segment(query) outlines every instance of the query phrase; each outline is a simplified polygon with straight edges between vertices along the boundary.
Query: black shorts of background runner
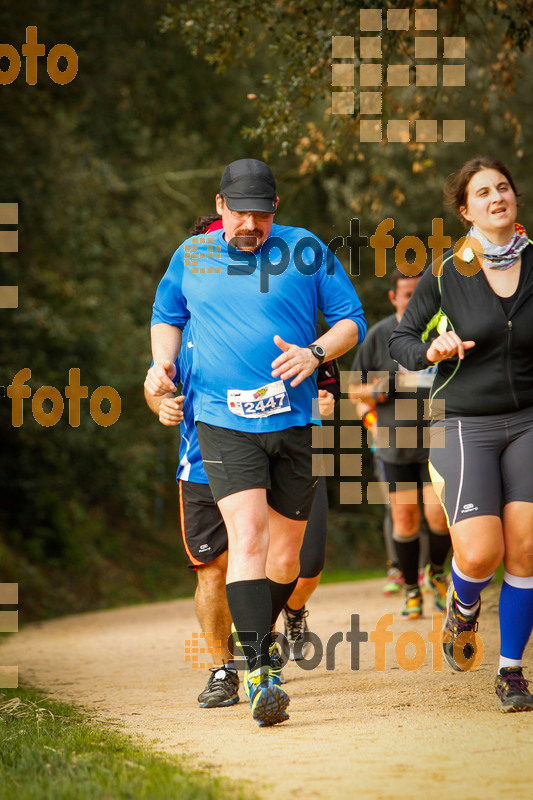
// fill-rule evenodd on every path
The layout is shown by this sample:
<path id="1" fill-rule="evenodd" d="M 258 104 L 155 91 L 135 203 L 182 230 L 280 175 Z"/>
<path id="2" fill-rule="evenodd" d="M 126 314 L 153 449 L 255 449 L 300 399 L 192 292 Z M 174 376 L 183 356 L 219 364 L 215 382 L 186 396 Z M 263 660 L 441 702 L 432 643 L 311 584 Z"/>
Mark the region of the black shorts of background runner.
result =
<path id="1" fill-rule="evenodd" d="M 302 547 L 300 553 L 300 578 L 314 578 L 322 572 L 325 560 L 328 518 L 328 502 L 326 478 L 322 476 L 318 478 L 315 496 L 306 527 Z"/>
<path id="2" fill-rule="evenodd" d="M 450 526 L 464 519 L 484 515 L 501 516 L 501 506 L 514 501 L 533 502 L 533 472 L 531 465 L 533 450 L 533 406 L 512 413 L 454 418 L 436 422 L 431 427 L 430 471 L 436 493 L 440 497 Z"/>
<path id="3" fill-rule="evenodd" d="M 386 480 L 389 484 L 389 491 L 394 492 L 398 491 L 396 483 L 412 484 L 416 483 L 417 489 L 422 489 L 425 484 L 431 484 L 431 478 L 427 462 L 413 462 L 406 464 L 399 464 L 387 462 L 380 459 L 380 463 Z M 411 487 L 399 487 L 404 490 Z"/>
<path id="4" fill-rule="evenodd" d="M 190 568 L 195 569 L 211 562 L 228 549 L 228 540 L 226 528 L 220 512 L 213 499 L 209 485 L 180 480 L 178 484 L 181 528 L 183 541 Z"/>
<path id="5" fill-rule="evenodd" d="M 180 480 L 178 485 L 182 536 L 189 565 L 192 569 L 196 569 L 214 560 L 228 549 L 227 531 L 218 507 L 213 498 L 209 485 Z M 327 485 L 325 477 L 319 477 L 314 500 L 306 528 L 300 556 L 301 571 L 300 576 L 306 578 L 316 577 L 324 568 L 326 545 L 328 513 Z"/>
<path id="6" fill-rule="evenodd" d="M 197 422 L 197 433 L 205 471 L 207 475 L 213 496 L 216 502 L 229 495 L 253 488 L 263 488 L 267 490 L 267 504 L 280 514 L 290 519 L 306 521 L 310 513 L 316 486 L 316 477 L 312 477 L 312 425 L 291 427 L 280 431 L 261 433 L 250 433 L 223 428 L 202 422 Z"/>

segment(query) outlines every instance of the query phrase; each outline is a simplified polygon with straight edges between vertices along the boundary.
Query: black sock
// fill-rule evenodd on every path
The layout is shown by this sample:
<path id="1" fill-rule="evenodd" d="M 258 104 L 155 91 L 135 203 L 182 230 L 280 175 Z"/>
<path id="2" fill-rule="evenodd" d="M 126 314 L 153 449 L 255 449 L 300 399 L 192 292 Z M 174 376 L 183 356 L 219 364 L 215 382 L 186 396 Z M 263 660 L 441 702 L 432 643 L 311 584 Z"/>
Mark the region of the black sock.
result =
<path id="1" fill-rule="evenodd" d="M 448 531 L 436 531 L 429 529 L 429 545 L 431 569 L 434 574 L 438 574 L 443 572 L 445 563 L 451 547 L 451 538 Z"/>
<path id="2" fill-rule="evenodd" d="M 237 581 L 227 584 L 226 588 L 229 609 L 241 644 L 245 649 L 245 655 L 250 671 L 269 664 L 270 622 L 272 611 L 272 605 L 271 594 L 267 579 L 261 579 Z"/>
<path id="3" fill-rule="evenodd" d="M 273 581 L 267 577 L 267 580 L 270 590 L 272 602 L 272 607 L 271 626 L 275 625 L 279 615 L 292 594 L 296 585 L 298 578 L 286 584 L 282 583 L 278 583 Z"/>
<path id="4" fill-rule="evenodd" d="M 393 535 L 395 543 L 398 559 L 399 566 L 404 576 L 406 587 L 417 585 L 418 581 L 419 540 L 418 533 L 411 537 L 407 538 L 399 536 L 395 531 Z"/>

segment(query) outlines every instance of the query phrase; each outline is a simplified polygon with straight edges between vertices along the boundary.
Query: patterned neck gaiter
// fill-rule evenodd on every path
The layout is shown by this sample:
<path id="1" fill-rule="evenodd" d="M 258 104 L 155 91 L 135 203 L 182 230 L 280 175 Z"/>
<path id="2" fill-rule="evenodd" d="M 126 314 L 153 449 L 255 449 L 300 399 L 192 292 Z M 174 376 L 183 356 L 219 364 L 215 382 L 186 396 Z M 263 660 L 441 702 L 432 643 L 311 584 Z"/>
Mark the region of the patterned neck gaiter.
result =
<path id="1" fill-rule="evenodd" d="M 467 235 L 475 238 L 482 244 L 484 253 L 484 262 L 489 268 L 494 269 L 505 270 L 511 267 L 517 261 L 522 251 L 528 246 L 529 240 L 525 228 L 521 225 L 515 222 L 515 233 L 511 239 L 507 244 L 500 246 L 491 242 L 473 225 Z"/>

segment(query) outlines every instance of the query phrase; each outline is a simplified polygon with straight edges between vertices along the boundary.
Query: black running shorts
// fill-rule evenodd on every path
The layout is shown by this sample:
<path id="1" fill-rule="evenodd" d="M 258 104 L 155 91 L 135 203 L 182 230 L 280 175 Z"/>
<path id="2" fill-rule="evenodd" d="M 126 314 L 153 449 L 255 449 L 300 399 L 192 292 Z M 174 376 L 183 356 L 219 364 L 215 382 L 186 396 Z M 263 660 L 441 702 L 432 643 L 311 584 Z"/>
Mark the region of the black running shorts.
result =
<path id="1" fill-rule="evenodd" d="M 446 419 L 433 424 L 431 428 L 430 470 L 435 490 L 442 503 L 450 526 L 468 518 L 485 515 L 501 516 L 502 505 L 515 501 L 533 502 L 533 407 L 511 413 Z"/>
<path id="2" fill-rule="evenodd" d="M 326 478 L 322 475 L 318 480 L 313 503 L 306 527 L 302 547 L 300 553 L 300 578 L 312 578 L 318 576 L 323 569 L 325 561 L 328 517 L 328 502 Z"/>
<path id="3" fill-rule="evenodd" d="M 219 510 L 213 499 L 209 485 L 187 481 L 180 480 L 178 484 L 182 537 L 189 564 L 193 568 L 198 568 L 214 560 L 228 549 L 228 540 L 226 528 Z"/>
<path id="4" fill-rule="evenodd" d="M 414 462 L 406 464 L 399 464 L 387 462 L 380 459 L 382 470 L 386 481 L 389 482 L 389 492 L 397 492 L 397 483 L 406 484 L 416 484 L 417 489 L 422 489 L 424 485 L 431 483 L 431 479 L 427 461 L 422 463 Z"/>
<path id="5" fill-rule="evenodd" d="M 250 433 L 223 428 L 199 421 L 197 425 L 198 439 L 205 469 L 213 495 L 216 501 L 235 493 L 254 488 L 266 488 L 268 505 L 287 518 L 304 521 L 308 518 L 313 500 L 317 478 L 312 476 L 312 457 L 311 441 L 312 425 L 294 427 L 279 431 L 263 433 Z"/>

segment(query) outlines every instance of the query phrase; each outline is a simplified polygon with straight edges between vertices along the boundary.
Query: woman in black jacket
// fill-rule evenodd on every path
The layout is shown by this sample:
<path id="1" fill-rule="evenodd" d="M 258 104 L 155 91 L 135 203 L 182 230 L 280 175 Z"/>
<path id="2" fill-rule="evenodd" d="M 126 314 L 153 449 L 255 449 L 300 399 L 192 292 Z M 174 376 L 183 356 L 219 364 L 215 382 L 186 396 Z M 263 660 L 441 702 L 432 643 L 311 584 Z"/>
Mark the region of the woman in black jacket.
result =
<path id="1" fill-rule="evenodd" d="M 445 195 L 467 225 L 470 238 L 425 272 L 389 344 L 392 357 L 408 369 L 424 369 L 434 363 L 439 364 L 430 395 L 431 431 L 430 469 L 433 482 L 448 517 L 454 552 L 443 639 L 443 655 L 454 670 L 468 669 L 480 662 L 481 649 L 477 631 L 481 591 L 490 582 L 503 557 L 505 573 L 500 599 L 501 656 L 495 687 L 502 712 L 533 710 L 533 697 L 522 674 L 522 657 L 533 626 L 533 247 L 523 227 L 516 223 L 517 190 L 508 168 L 494 158 L 482 157 L 470 160 L 446 182 Z"/>

